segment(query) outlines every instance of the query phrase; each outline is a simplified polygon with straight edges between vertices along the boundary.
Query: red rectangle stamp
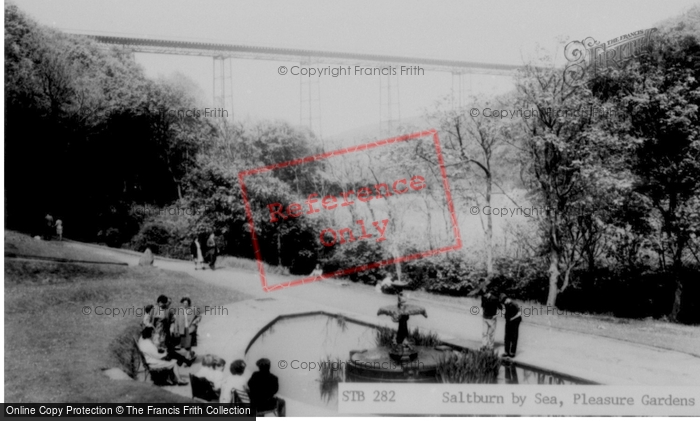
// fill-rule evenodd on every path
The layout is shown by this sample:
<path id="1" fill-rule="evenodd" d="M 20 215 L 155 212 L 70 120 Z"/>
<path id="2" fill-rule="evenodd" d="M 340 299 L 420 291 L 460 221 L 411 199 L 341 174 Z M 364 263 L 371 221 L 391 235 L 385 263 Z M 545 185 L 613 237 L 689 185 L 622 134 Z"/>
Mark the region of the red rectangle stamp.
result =
<path id="1" fill-rule="evenodd" d="M 274 164 L 239 172 L 238 176 L 255 256 L 263 288 L 267 292 L 330 278 L 345 276 L 460 249 L 462 243 L 437 130 L 432 129 Z M 324 268 L 298 278 L 271 284 L 265 270 L 265 263 L 273 263 L 290 254 L 328 263 Z M 298 186 L 296 191 L 284 197 L 266 197 L 259 187 L 271 182 L 266 176 L 275 171 L 283 171 L 284 177 Z M 298 181 L 297 175 L 303 165 L 315 165 L 324 168 L 324 177 L 311 183 Z M 302 237 L 307 246 L 284 247 L 282 239 Z M 248 188 L 252 180 L 258 188 L 255 207 Z M 277 240 L 277 249 L 269 246 L 271 238 Z M 267 239 L 265 249 L 261 249 L 261 236 Z"/>

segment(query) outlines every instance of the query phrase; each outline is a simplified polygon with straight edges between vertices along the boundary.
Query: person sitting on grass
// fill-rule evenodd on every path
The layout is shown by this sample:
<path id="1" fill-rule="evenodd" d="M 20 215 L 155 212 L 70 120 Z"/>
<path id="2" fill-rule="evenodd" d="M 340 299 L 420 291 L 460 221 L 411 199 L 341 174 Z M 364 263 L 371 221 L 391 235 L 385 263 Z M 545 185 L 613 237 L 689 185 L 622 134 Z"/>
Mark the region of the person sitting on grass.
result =
<path id="1" fill-rule="evenodd" d="M 248 392 L 247 379 L 244 375 L 246 365 L 244 361 L 239 359 L 231 363 L 230 368 L 231 377 L 230 375 L 222 382 L 220 397 L 219 403 L 234 403 L 234 392 L 238 392 L 239 400 L 243 395 L 248 396 Z"/>
<path id="2" fill-rule="evenodd" d="M 142 332 L 141 337 L 138 342 L 138 347 L 142 354 L 144 355 L 146 362 L 151 370 L 172 369 L 178 385 L 186 385 L 189 383 L 181 378 L 178 367 L 182 365 L 182 362 L 170 357 L 167 352 L 161 351 L 160 352 L 152 340 L 153 332 L 153 327 L 145 327 Z"/>
<path id="3" fill-rule="evenodd" d="M 311 273 L 309 276 L 319 276 L 323 274 L 323 271 L 320 264 L 317 264 L 315 268 Z"/>
<path id="4" fill-rule="evenodd" d="M 203 357 L 202 368 L 194 375 L 207 380 L 212 383 L 212 389 L 219 395 L 225 377 L 224 369 L 226 364 L 225 360 L 215 355 L 208 354 Z"/>
<path id="5" fill-rule="evenodd" d="M 270 373 L 270 369 L 271 363 L 269 359 L 265 358 L 261 358 L 256 363 L 259 370 L 253 374 L 248 382 L 251 404 L 258 412 L 275 408 L 279 417 L 284 417 L 286 412 L 286 402 L 282 399 L 275 396 L 279 389 L 278 377 Z"/>

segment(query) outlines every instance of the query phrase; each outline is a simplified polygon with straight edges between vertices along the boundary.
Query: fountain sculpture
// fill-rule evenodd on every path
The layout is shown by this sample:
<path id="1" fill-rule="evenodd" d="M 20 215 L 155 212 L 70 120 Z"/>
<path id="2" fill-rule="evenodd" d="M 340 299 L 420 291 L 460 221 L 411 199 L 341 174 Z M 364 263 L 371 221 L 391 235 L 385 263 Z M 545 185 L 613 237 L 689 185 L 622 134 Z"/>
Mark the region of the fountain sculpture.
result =
<path id="1" fill-rule="evenodd" d="M 419 306 L 406 303 L 403 293 L 400 289 L 398 295 L 398 302 L 396 306 L 387 306 L 380 308 L 377 314 L 390 316 L 394 322 L 398 323 L 398 330 L 391 346 L 387 347 L 381 346 L 373 349 L 360 351 L 351 351 L 346 376 L 349 381 L 420 382 L 431 382 L 435 379 L 438 360 L 443 351 L 431 347 L 417 346 L 411 342 L 409 338 L 408 321 L 410 316 L 415 315 L 427 316 L 426 310 Z"/>

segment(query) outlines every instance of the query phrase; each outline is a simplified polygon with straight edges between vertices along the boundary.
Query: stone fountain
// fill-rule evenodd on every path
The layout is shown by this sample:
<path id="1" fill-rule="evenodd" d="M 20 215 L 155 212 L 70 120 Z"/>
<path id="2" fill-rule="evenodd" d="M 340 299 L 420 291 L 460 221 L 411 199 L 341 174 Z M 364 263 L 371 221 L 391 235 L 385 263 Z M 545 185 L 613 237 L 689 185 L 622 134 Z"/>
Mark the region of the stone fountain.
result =
<path id="1" fill-rule="evenodd" d="M 408 321 L 411 315 L 422 315 L 427 318 L 426 310 L 420 306 L 407 304 L 402 291 L 398 291 L 398 305 L 379 308 L 377 315 L 389 315 L 394 322 L 398 323 L 398 330 L 391 346 L 387 347 L 380 346 L 369 350 L 351 351 L 346 373 L 347 381 L 364 382 L 434 382 L 436 375 L 437 361 L 444 351 L 431 347 L 417 346 L 411 342 L 409 338 Z"/>

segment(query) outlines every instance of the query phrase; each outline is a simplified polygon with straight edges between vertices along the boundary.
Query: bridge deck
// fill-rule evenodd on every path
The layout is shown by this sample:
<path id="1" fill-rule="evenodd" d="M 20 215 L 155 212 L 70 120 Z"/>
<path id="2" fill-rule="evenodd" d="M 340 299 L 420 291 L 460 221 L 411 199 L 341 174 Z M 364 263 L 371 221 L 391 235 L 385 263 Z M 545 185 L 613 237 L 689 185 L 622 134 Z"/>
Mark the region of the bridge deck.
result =
<path id="1" fill-rule="evenodd" d="M 243 45 L 170 40 L 97 35 L 78 34 L 90 37 L 101 43 L 126 47 L 138 52 L 180 55 L 192 55 L 201 56 L 283 61 L 291 61 L 303 63 L 346 65 L 368 65 L 377 66 L 400 65 L 418 65 L 427 70 L 462 73 L 475 73 L 505 75 L 511 75 L 522 66 L 499 64 L 461 61 L 371 54 L 366 54 L 313 50 L 262 47 Z"/>

